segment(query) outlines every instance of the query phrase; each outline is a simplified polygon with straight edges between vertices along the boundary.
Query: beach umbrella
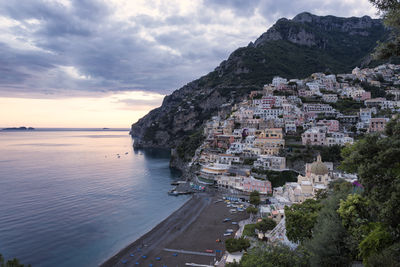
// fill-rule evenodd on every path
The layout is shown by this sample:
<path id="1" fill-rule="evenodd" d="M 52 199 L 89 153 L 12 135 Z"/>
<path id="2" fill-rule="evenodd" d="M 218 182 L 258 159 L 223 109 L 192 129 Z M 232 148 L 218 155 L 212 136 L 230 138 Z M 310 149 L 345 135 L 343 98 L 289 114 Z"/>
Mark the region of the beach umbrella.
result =
<path id="1" fill-rule="evenodd" d="M 145 259 L 148 257 L 145 255 L 143 255 L 142 258 Z"/>
<path id="2" fill-rule="evenodd" d="M 139 262 L 136 262 L 135 265 L 139 265 Z"/>
<path id="3" fill-rule="evenodd" d="M 134 256 L 133 252 L 132 254 L 130 254 L 131 257 L 135 257 Z"/>

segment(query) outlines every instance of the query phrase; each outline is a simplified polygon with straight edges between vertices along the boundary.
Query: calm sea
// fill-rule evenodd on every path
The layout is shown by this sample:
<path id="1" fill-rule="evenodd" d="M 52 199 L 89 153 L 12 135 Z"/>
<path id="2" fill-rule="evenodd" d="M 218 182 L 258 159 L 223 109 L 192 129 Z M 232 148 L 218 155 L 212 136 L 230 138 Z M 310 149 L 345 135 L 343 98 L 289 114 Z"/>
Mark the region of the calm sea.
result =
<path id="1" fill-rule="evenodd" d="M 167 195 L 171 181 L 178 178 L 178 174 L 171 171 L 168 166 L 170 152 L 158 150 L 133 150 L 132 141 L 127 131 L 52 131 L 4 132 L 0 133 L 0 252 L 6 259 L 17 257 L 25 264 L 29 263 L 33 266 L 96 266 L 145 233 L 183 204 L 188 197 L 172 197 Z"/>

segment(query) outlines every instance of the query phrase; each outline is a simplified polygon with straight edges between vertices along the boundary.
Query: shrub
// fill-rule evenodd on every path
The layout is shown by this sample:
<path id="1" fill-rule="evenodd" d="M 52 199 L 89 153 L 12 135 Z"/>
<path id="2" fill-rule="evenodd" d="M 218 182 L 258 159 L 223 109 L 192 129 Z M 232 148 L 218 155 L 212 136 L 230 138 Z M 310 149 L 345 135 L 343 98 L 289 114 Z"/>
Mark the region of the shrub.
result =
<path id="1" fill-rule="evenodd" d="M 238 239 L 232 238 L 230 238 L 225 241 L 225 245 L 228 252 L 231 253 L 239 251 L 245 250 L 250 247 L 250 241 L 242 237 Z"/>

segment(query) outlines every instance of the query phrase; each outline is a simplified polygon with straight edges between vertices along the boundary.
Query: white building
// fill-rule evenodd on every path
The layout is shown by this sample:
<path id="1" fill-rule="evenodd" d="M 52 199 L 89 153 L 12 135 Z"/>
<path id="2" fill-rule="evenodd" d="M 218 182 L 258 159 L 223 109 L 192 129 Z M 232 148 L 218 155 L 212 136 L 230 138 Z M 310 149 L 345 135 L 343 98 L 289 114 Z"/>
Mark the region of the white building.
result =
<path id="1" fill-rule="evenodd" d="M 279 117 L 281 115 L 283 115 L 283 109 L 257 109 L 254 114 L 255 116 L 259 116 L 262 119 L 266 120 L 271 119 L 275 119 Z"/>
<path id="2" fill-rule="evenodd" d="M 242 153 L 244 145 L 245 145 L 244 143 L 236 142 L 235 142 L 231 144 L 229 148 L 226 152 L 229 154 L 238 154 Z"/>
<path id="3" fill-rule="evenodd" d="M 231 165 L 233 163 L 240 163 L 240 157 L 232 155 L 233 154 L 220 154 L 219 156 L 219 160 L 218 160 L 220 164 L 226 164 Z"/>
<path id="4" fill-rule="evenodd" d="M 267 170 L 268 169 L 278 170 L 282 170 L 286 168 L 286 159 L 285 157 L 281 157 L 269 155 L 260 155 L 254 163 L 254 167 L 263 169 Z"/>
<path id="5" fill-rule="evenodd" d="M 293 132 L 293 133 L 297 131 L 295 130 L 297 130 L 295 121 L 290 120 L 286 120 L 288 121 L 285 121 L 285 133 Z"/>
<path id="6" fill-rule="evenodd" d="M 330 146 L 337 145 L 343 146 L 347 144 L 352 144 L 354 143 L 354 139 L 351 137 L 346 136 L 344 133 L 332 132 L 334 133 L 329 133 L 329 135 L 330 136 L 326 137 L 326 145 Z"/>
<path id="7" fill-rule="evenodd" d="M 335 94 L 324 94 L 323 93 L 322 98 L 324 102 L 332 103 L 336 103 L 338 99 L 338 96 Z"/>
<path id="8" fill-rule="evenodd" d="M 307 83 L 306 84 L 314 96 L 315 95 L 321 95 L 319 88 L 320 90 L 320 84 L 317 82 L 309 82 Z"/>
<path id="9" fill-rule="evenodd" d="M 284 78 L 278 76 L 275 76 L 272 81 L 272 85 L 276 87 L 277 87 L 282 84 L 287 84 L 287 80 L 288 79 Z"/>
<path id="10" fill-rule="evenodd" d="M 370 120 L 372 116 L 372 112 L 371 109 L 367 108 L 363 109 L 364 108 L 360 108 L 359 117 L 360 115 L 360 121 L 363 123 L 369 124 Z"/>

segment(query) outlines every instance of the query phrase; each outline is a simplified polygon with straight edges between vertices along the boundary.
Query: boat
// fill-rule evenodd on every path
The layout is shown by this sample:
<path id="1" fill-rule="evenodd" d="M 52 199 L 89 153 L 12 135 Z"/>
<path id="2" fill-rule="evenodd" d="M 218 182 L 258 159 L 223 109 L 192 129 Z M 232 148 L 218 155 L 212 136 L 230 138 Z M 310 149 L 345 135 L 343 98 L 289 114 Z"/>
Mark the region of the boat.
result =
<path id="1" fill-rule="evenodd" d="M 178 192 L 174 190 L 170 190 L 169 192 L 168 190 L 168 195 L 174 196 L 178 196 L 180 194 Z"/>

